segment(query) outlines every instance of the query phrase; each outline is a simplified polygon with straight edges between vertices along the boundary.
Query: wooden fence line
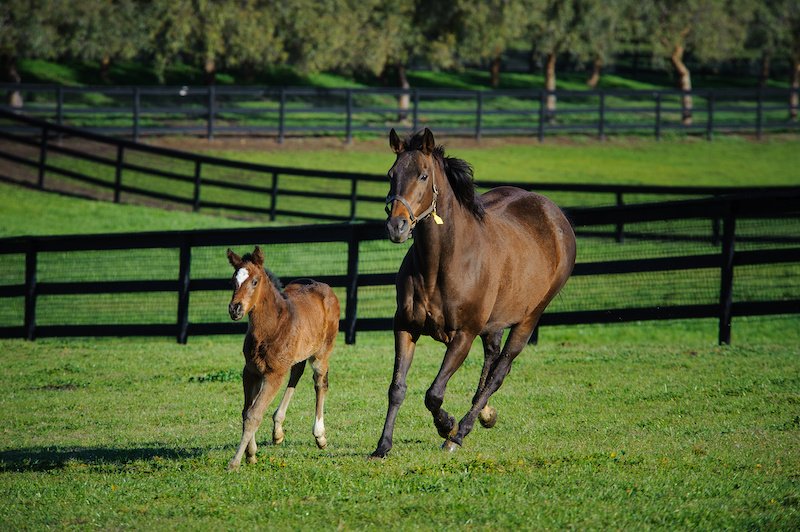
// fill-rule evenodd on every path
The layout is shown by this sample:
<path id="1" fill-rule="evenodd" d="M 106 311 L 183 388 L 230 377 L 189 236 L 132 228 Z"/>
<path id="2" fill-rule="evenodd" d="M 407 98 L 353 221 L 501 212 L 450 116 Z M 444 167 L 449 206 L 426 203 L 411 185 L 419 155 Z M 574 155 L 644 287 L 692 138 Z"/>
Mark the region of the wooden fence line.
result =
<path id="1" fill-rule="evenodd" d="M 265 243 L 273 244 L 303 244 L 326 242 L 347 243 L 347 272 L 343 275 L 323 275 L 314 277 L 333 286 L 345 288 L 345 316 L 340 325 L 347 343 L 355 343 L 357 331 L 391 330 L 391 318 L 357 318 L 358 292 L 360 287 L 393 285 L 396 272 L 359 273 L 360 242 L 386 239 L 382 223 L 310 225 L 309 226 L 38 237 L 19 237 L 0 239 L 0 254 L 25 254 L 24 284 L 0 286 L 0 298 L 24 297 L 24 314 L 21 326 L 0 327 L 0 337 L 24 337 L 30 340 L 47 336 L 93 336 L 174 335 L 178 342 L 185 343 L 190 335 L 241 333 L 247 325 L 239 323 L 193 323 L 188 319 L 192 292 L 229 289 L 227 279 L 193 278 L 190 270 L 192 251 L 196 247 Z M 782 216 L 800 216 L 800 188 L 782 194 L 742 195 L 678 202 L 601 208 L 574 209 L 568 213 L 577 227 L 601 225 L 680 220 L 712 217 L 723 220 L 721 253 L 672 257 L 578 263 L 574 276 L 709 269 L 720 269 L 719 304 L 672 305 L 666 304 L 654 307 L 598 309 L 545 313 L 541 325 L 557 325 L 688 318 L 719 318 L 719 343 L 730 344 L 731 320 L 733 316 L 799 313 L 800 299 L 765 301 L 734 301 L 733 282 L 735 268 L 740 266 L 789 263 L 800 263 L 800 246 L 773 250 L 735 251 L 737 219 Z M 38 254 L 57 251 L 70 252 L 93 250 L 130 250 L 166 247 L 180 250 L 175 281 L 166 280 L 83 282 L 40 282 L 37 278 Z M 178 293 L 177 316 L 174 324 L 36 325 L 37 296 L 42 295 L 144 293 L 148 292 L 174 292 Z"/>
<path id="2" fill-rule="evenodd" d="M 454 127 L 438 125 L 435 118 L 425 122 L 441 132 L 472 137 L 479 139 L 486 135 L 520 134 L 534 136 L 542 142 L 548 133 L 581 132 L 596 134 L 601 139 L 610 133 L 648 130 L 659 140 L 665 130 L 692 132 L 711 140 L 716 132 L 733 131 L 751 131 L 759 138 L 768 130 L 797 130 L 800 124 L 791 118 L 798 113 L 791 95 L 799 93 L 797 88 L 717 89 L 696 89 L 692 91 L 631 89 L 575 90 L 555 90 L 522 89 L 485 91 L 444 89 L 322 89 L 287 87 L 238 87 L 234 86 L 180 87 L 66 87 L 62 85 L 16 84 L 0 84 L 0 91 L 17 91 L 49 95 L 50 105 L 30 104 L 23 109 L 50 117 L 63 126 L 66 114 L 82 116 L 114 114 L 130 117 L 131 127 L 99 127 L 94 129 L 121 134 L 130 134 L 135 141 L 145 134 L 196 134 L 211 139 L 220 134 L 265 134 L 275 136 L 281 143 L 289 133 L 316 136 L 336 131 L 349 143 L 356 132 L 381 133 L 388 129 L 384 121 L 379 125 L 356 125 L 353 119 L 358 114 L 375 113 L 394 116 L 396 127 L 411 127 L 416 131 L 421 125 L 420 115 L 424 112 L 435 117 L 471 116 L 475 125 Z M 100 94 L 112 98 L 126 98 L 128 106 L 90 106 L 67 108 L 64 104 L 64 95 Z M 670 113 L 684 115 L 683 96 L 705 99 L 706 107 L 696 106 L 694 114 L 706 118 L 689 125 L 668 120 L 664 116 Z M 144 115 L 153 118 L 181 115 L 203 121 L 205 125 L 148 127 L 141 122 Z M 357 107 L 353 97 L 398 97 L 407 95 L 412 109 L 403 109 L 396 105 Z M 220 125 L 222 115 L 241 117 L 269 116 L 277 123 L 273 126 Z M 474 111 L 439 108 L 421 108 L 423 100 L 436 101 L 444 98 L 474 102 Z M 305 114 L 323 114 L 329 119 L 305 126 L 286 126 L 287 114 Z M 276 106 L 270 107 L 224 105 L 225 98 L 248 97 L 251 102 L 266 99 L 275 102 Z M 487 117 L 504 115 L 531 118 L 523 125 L 489 125 Z M 490 109 L 485 102 L 493 98 L 503 98 L 521 102 L 522 109 Z M 652 118 L 634 123 L 614 123 L 608 118 L 611 113 L 618 115 L 652 114 Z M 182 105 L 142 106 L 142 96 L 175 99 Z M 726 112 L 748 115 L 750 119 L 733 122 L 721 122 L 715 116 Z M 570 123 L 553 120 L 555 116 L 577 115 L 592 115 L 591 119 Z M 636 103 L 629 107 L 608 105 L 607 99 L 614 97 Z M 546 109 L 547 101 L 552 95 L 562 104 L 555 114 Z M 765 112 L 786 111 L 786 119 L 766 121 Z M 571 106 L 563 101 L 571 99 L 596 100 L 594 105 Z M 288 106 L 287 101 L 291 97 L 305 102 L 303 107 Z M 325 103 L 330 98 L 339 103 L 332 106 L 309 105 L 308 101 Z M 740 100 L 726 106 L 720 103 L 723 97 L 744 100 L 746 108 Z M 765 101 L 765 97 L 780 98 L 781 103 Z M 411 125 L 398 117 L 412 115 Z M 680 99 L 680 103 L 668 102 L 669 98 Z M 0 108 L 14 110 L 7 105 Z M 536 102 L 526 107 L 525 102 Z"/>

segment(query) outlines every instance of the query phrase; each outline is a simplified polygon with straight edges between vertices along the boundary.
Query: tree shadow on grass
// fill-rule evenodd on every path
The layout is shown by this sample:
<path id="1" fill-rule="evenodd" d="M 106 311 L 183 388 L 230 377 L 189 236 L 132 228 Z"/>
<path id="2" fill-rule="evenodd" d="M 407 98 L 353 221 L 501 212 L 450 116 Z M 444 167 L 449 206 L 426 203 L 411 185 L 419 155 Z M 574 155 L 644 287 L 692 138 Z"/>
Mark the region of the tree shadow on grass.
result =
<path id="1" fill-rule="evenodd" d="M 207 454 L 207 449 L 191 448 L 172 448 L 155 446 L 155 447 L 122 448 L 104 447 L 38 447 L 22 449 L 13 449 L 0 451 L 0 472 L 31 472 L 61 469 L 74 462 L 90 465 L 123 465 L 136 461 L 175 461 L 194 458 Z"/>

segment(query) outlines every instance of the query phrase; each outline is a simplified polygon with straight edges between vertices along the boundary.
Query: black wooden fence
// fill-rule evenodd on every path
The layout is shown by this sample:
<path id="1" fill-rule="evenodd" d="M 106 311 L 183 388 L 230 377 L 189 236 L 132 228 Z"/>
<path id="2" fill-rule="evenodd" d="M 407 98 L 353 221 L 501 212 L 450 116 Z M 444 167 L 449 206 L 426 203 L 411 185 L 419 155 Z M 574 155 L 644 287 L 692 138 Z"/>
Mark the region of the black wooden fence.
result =
<path id="1" fill-rule="evenodd" d="M 135 141 L 142 135 L 183 134 L 201 135 L 210 139 L 218 135 L 268 135 L 281 141 L 288 135 L 302 136 L 341 135 L 349 142 L 357 133 L 382 134 L 391 126 L 405 128 L 435 127 L 439 133 L 480 138 L 486 135 L 526 135 L 543 140 L 551 134 L 594 134 L 601 138 L 614 133 L 643 133 L 658 138 L 670 131 L 703 135 L 710 141 L 717 132 L 743 131 L 761 137 L 764 132 L 798 130 L 796 89 L 703 89 L 686 92 L 674 90 L 614 90 L 549 91 L 532 89 L 483 91 L 442 89 L 320 89 L 310 88 L 211 86 L 205 87 L 67 87 L 60 85 L 0 84 L 0 91 L 22 91 L 26 102 L 25 112 L 52 119 L 60 125 L 69 123 L 104 133 L 131 135 Z M 690 126 L 684 123 L 689 95 L 693 100 Z M 547 102 L 553 96 L 558 102 L 557 110 L 548 109 Z M 409 108 L 399 108 L 399 97 L 407 96 Z"/>
<path id="2" fill-rule="evenodd" d="M 401 254 L 376 262 L 374 248 L 386 241 L 383 223 L 353 223 L 295 227 L 12 238 L 0 239 L 0 300 L 5 300 L 0 318 L 0 337 L 104 336 L 173 335 L 182 343 L 191 335 L 243 333 L 246 325 L 224 319 L 230 289 L 224 246 L 284 246 L 288 256 L 310 255 L 312 261 L 296 267 L 335 272 L 313 276 L 343 292 L 342 330 L 348 343 L 355 342 L 357 331 L 391 330 L 394 299 L 393 285 Z M 542 317 L 542 326 L 692 318 L 716 318 L 719 323 L 719 343 L 730 343 L 732 318 L 738 316 L 800 313 L 800 189 L 778 193 L 572 210 L 568 212 L 579 236 L 579 262 L 563 294 Z M 132 308 L 143 320 L 119 324 L 94 315 L 101 306 L 94 300 L 102 295 L 154 297 L 158 294 L 170 294 L 167 319 L 150 323 L 141 302 Z M 153 267 L 152 259 L 136 263 L 135 254 L 144 250 L 170 250 L 162 279 L 139 278 Z M 191 319 L 191 307 L 202 303 L 204 291 L 218 294 L 211 304 L 220 310 L 217 320 Z M 128 267 L 122 277 L 97 278 L 90 274 L 93 265 L 83 261 L 109 262 L 112 255 L 95 255 L 114 252 L 118 262 L 110 271 Z M 690 222 L 720 219 L 723 225 L 720 246 L 711 242 L 707 232 L 694 230 Z M 616 243 L 606 229 L 621 224 L 638 228 L 624 244 Z M 200 256 L 226 271 L 225 275 L 194 274 Z M 358 309 L 365 290 L 380 302 L 379 311 L 366 315 Z M 41 325 L 38 318 L 44 297 L 49 309 L 60 308 L 60 314 Z M 653 274 L 672 289 L 665 295 L 650 295 L 656 289 Z M 90 323 L 74 323 L 82 305 L 88 309 Z M 602 291 L 606 300 L 581 293 L 593 287 Z M 337 252 L 319 252 L 316 247 L 335 243 Z M 327 264 L 343 265 L 339 273 Z M 387 244 L 387 249 L 403 251 L 401 247 Z M 639 284 L 641 292 L 632 292 L 630 286 Z"/>
<path id="3" fill-rule="evenodd" d="M 155 199 L 161 206 L 182 206 L 193 209 L 241 215 L 263 216 L 275 221 L 277 216 L 332 221 L 375 220 L 382 215 L 387 183 L 386 176 L 366 173 L 316 170 L 250 163 L 148 145 L 56 124 L 0 109 L 0 180 L 37 188 L 105 198 L 118 203 L 125 197 Z M 506 184 L 547 193 L 562 193 L 582 196 L 581 205 L 606 204 L 621 206 L 631 197 L 637 202 L 662 198 L 713 196 L 735 193 L 784 192 L 792 187 L 730 187 L 619 185 L 559 183 L 504 183 L 497 181 L 477 181 L 479 188 L 489 188 Z M 27 128 L 26 134 L 8 132 L 8 125 Z M 333 181 L 337 188 L 330 190 L 321 180 Z M 623 239 L 623 225 L 617 227 L 619 241 Z M 65 181 L 79 186 L 64 187 Z M 715 221 L 713 230 L 718 231 L 720 225 Z M 65 143 L 65 137 L 79 142 Z"/>

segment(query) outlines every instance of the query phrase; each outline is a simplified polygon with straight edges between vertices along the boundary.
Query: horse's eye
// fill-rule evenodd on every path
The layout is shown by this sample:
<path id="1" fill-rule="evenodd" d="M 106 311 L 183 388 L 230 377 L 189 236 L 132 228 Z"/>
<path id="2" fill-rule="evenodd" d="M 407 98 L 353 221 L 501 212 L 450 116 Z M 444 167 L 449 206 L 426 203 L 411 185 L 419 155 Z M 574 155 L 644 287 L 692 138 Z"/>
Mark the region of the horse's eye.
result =
<path id="1" fill-rule="evenodd" d="M 420 179 L 424 181 L 425 180 L 429 177 L 428 176 L 427 174 L 422 174 L 421 176 L 420 174 Z"/>
<path id="2" fill-rule="evenodd" d="M 254 288 L 258 283 L 258 278 L 254 278 L 251 283 Z"/>

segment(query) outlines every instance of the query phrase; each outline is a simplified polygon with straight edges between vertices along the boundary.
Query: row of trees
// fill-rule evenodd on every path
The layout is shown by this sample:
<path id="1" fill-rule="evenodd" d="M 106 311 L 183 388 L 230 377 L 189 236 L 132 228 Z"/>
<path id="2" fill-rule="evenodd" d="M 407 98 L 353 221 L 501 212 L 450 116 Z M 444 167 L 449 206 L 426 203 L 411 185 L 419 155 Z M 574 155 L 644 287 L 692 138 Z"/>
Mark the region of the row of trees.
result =
<path id="1" fill-rule="evenodd" d="M 412 60 L 425 62 L 434 68 L 457 68 L 467 63 L 488 65 L 492 87 L 499 84 L 503 55 L 510 49 L 527 49 L 534 61 L 544 65 L 546 89 L 555 90 L 558 61 L 566 57 L 591 65 L 590 86 L 596 86 L 603 66 L 610 64 L 624 43 L 644 42 L 653 54 L 654 64 L 673 68 L 680 89 L 691 90 L 691 74 L 684 61 L 687 54 L 704 63 L 736 58 L 747 50 L 761 54 L 764 80 L 774 57 L 789 56 L 792 67 L 792 87 L 800 87 L 800 0 L 486 0 L 413 0 L 406 2 L 377 0 L 6 0 L 0 3 L 0 61 L 5 81 L 19 81 L 17 62 L 23 58 L 67 58 L 97 63 L 104 72 L 113 61 L 134 59 L 149 62 L 161 80 L 168 65 L 180 59 L 200 66 L 211 84 L 220 68 L 256 69 L 285 64 L 305 73 L 324 71 L 364 72 L 396 80 L 400 87 L 409 88 L 406 70 Z M 685 120 L 691 121 L 691 98 L 684 100 Z M 554 109 L 554 98 L 547 103 Z"/>

